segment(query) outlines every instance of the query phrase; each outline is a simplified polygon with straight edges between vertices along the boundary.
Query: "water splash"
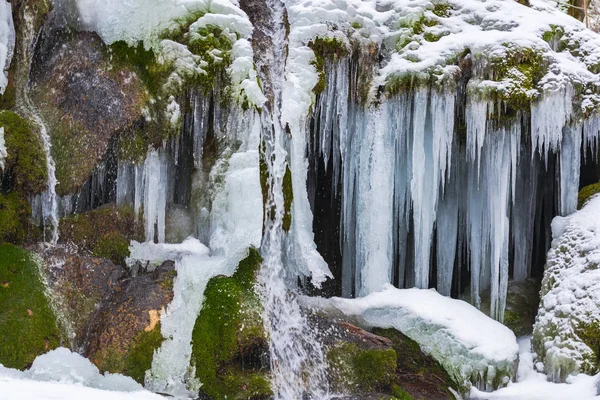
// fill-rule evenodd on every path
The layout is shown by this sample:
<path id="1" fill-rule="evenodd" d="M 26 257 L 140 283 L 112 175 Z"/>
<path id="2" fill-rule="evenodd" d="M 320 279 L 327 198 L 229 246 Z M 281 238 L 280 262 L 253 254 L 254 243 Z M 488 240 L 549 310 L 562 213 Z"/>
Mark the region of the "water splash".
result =
<path id="1" fill-rule="evenodd" d="M 287 40 L 285 30 L 285 8 L 279 0 L 267 0 L 267 5 L 271 13 L 271 25 L 264 28 L 271 45 L 257 64 L 268 100 L 261 114 L 262 135 L 269 176 L 269 191 L 265 209 L 266 220 L 262 246 L 263 264 L 259 278 L 259 288 L 265 310 L 265 328 L 270 338 L 270 349 L 273 393 L 276 399 L 298 399 L 308 396 L 312 398 L 326 398 L 328 394 L 325 371 L 326 365 L 321 344 L 316 339 L 314 331 L 310 328 L 293 291 L 289 290 L 286 284 L 283 251 L 284 231 L 282 226 L 284 214 L 283 178 L 287 168 L 287 154 L 284 145 L 286 139 L 281 120 L 282 95 L 284 78 Z"/>

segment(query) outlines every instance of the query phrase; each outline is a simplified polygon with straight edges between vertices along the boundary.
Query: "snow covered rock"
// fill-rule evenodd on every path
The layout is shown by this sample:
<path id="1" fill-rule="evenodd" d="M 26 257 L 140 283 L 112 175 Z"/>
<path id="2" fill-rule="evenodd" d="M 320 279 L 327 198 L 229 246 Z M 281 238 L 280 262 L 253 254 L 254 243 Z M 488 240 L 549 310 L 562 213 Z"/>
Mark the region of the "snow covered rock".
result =
<path id="1" fill-rule="evenodd" d="M 600 197 L 595 196 L 582 209 L 567 217 L 556 217 L 552 224 L 553 239 L 552 246 L 548 253 L 546 269 L 542 283 L 540 305 L 534 328 L 533 345 L 548 377 L 555 382 L 564 382 L 570 374 L 585 373 L 596 373 L 598 369 L 598 357 L 600 338 L 600 244 Z"/>
<path id="2" fill-rule="evenodd" d="M 515 335 L 508 328 L 488 317 L 466 302 L 442 296 L 434 290 L 408 289 L 401 290 L 388 285 L 383 290 L 358 299 L 333 298 L 329 299 L 307 299 L 308 304 L 327 312 L 340 313 L 349 317 L 355 317 L 363 325 L 369 327 L 394 328 L 419 343 L 423 351 L 437 359 L 453 378 L 462 385 L 465 390 L 473 385 L 483 390 L 491 390 L 505 385 L 516 375 L 518 360 L 518 346 Z"/>

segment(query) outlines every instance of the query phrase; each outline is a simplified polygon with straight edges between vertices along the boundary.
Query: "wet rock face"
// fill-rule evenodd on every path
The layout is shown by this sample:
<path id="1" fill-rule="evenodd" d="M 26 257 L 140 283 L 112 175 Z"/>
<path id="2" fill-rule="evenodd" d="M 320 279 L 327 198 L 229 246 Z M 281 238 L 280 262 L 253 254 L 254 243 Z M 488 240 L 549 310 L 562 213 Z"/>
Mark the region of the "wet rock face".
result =
<path id="1" fill-rule="evenodd" d="M 125 130 L 140 118 L 142 109 L 146 96 L 143 86 L 135 73 L 126 67 L 112 62 L 109 50 L 96 34 L 87 32 L 76 33 L 51 30 L 43 34 L 36 51 L 35 63 L 32 68 L 33 100 L 39 108 L 48 125 L 53 144 L 52 152 L 57 166 L 56 174 L 59 182 L 58 193 L 63 194 L 72 193 L 83 184 L 96 165 L 107 151 L 111 137 L 117 133 Z"/>
<path id="2" fill-rule="evenodd" d="M 145 371 L 150 368 L 154 350 L 159 347 L 162 342 L 162 336 L 160 332 L 160 320 L 161 310 L 167 307 L 173 298 L 173 280 L 176 274 L 173 261 L 166 261 L 152 272 L 144 273 L 132 278 L 121 280 L 114 289 L 114 294 L 102 301 L 87 327 L 86 342 L 84 346 L 84 354 L 102 370 L 114 373 L 122 373 L 132 377 L 137 380 L 143 382 Z"/>
<path id="3" fill-rule="evenodd" d="M 66 247 L 54 247 L 41 253 L 44 262 L 47 279 L 54 296 L 59 301 L 64 320 L 70 322 L 71 335 L 75 335 L 73 344 L 77 347 L 82 346 L 85 336 L 87 323 L 94 313 L 98 304 L 106 298 L 111 296 L 117 288 L 120 288 L 120 281 L 128 276 L 125 268 L 116 265 L 105 259 L 77 254 L 75 249 Z"/>

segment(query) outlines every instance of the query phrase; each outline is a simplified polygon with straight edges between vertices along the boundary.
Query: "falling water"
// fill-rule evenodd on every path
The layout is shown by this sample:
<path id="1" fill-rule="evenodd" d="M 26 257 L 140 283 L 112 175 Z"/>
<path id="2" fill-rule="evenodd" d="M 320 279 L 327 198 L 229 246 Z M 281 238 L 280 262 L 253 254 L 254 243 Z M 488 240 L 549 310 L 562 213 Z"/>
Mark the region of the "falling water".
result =
<path id="1" fill-rule="evenodd" d="M 23 35 L 22 42 L 24 47 L 25 57 L 28 67 L 22 87 L 22 93 L 18 98 L 24 99 L 19 106 L 20 111 L 31 121 L 38 126 L 46 158 L 46 162 L 48 177 L 46 189 L 40 196 L 35 198 L 32 208 L 35 216 L 37 212 L 41 211 L 41 218 L 44 230 L 44 241 L 54 246 L 58 241 L 59 236 L 58 227 L 58 200 L 56 192 L 57 179 L 55 174 L 56 170 L 51 150 L 51 140 L 46 126 L 42 119 L 38 110 L 32 101 L 29 96 L 30 77 L 33 54 L 39 35 L 35 28 L 34 24 L 28 23 L 23 31 Z"/>
<path id="2" fill-rule="evenodd" d="M 285 271 L 283 263 L 283 246 L 284 232 L 282 226 L 284 211 L 283 179 L 287 166 L 286 159 L 287 153 L 284 148 L 285 134 L 281 121 L 281 111 L 283 80 L 285 69 L 285 52 L 286 40 L 284 20 L 284 7 L 279 0 L 266 0 L 272 15 L 272 23 L 266 36 L 272 38 L 271 48 L 266 50 L 258 69 L 262 72 L 261 78 L 269 101 L 263 109 L 261 116 L 262 132 L 269 175 L 269 191 L 265 211 L 266 219 L 262 247 L 263 265 L 259 279 L 261 295 L 265 309 L 265 328 L 269 335 L 273 391 L 276 399 L 299 399 L 308 394 L 311 398 L 324 398 L 327 394 L 323 351 L 300 308 L 294 293 L 288 290 L 285 281 Z"/>

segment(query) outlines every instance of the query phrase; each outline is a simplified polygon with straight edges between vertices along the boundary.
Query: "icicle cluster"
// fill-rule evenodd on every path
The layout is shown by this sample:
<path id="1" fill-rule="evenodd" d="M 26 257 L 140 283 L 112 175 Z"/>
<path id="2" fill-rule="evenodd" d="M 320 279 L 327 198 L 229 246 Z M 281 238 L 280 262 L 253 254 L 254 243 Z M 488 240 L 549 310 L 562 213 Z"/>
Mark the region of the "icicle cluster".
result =
<path id="1" fill-rule="evenodd" d="M 536 235 L 541 246 L 549 246 L 549 237 L 539 238 L 544 232 L 534 232 L 535 227 L 548 225 L 556 208 L 563 216 L 576 210 L 583 128 L 581 124 L 571 124 L 571 89 L 567 88 L 546 94 L 532 106 L 531 115 L 519 112 L 511 118 L 499 118 L 505 108 L 492 102 L 468 97 L 464 112 L 465 127 L 455 127 L 458 91 L 452 87 L 419 87 L 388 100 L 378 107 L 367 109 L 348 100 L 348 60 L 343 60 L 329 66 L 326 89 L 316 103 L 312 156 L 322 157 L 325 166 L 333 164 L 333 193 L 341 187 L 341 214 L 342 292 L 344 296 L 366 295 L 391 282 L 400 287 L 436 287 L 440 293 L 448 296 L 460 280 L 465 265 L 469 268 L 471 300 L 480 307 L 480 293 L 488 289 L 491 293 L 490 315 L 502 320 L 509 277 L 521 281 L 529 275 Z M 585 145 L 596 144 L 598 131 L 590 127 L 586 125 Z M 553 169 L 558 175 L 559 189 L 553 190 Z M 559 199 L 551 201 L 557 191 Z M 558 164 L 553 159 L 558 152 Z"/>

